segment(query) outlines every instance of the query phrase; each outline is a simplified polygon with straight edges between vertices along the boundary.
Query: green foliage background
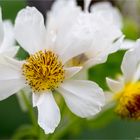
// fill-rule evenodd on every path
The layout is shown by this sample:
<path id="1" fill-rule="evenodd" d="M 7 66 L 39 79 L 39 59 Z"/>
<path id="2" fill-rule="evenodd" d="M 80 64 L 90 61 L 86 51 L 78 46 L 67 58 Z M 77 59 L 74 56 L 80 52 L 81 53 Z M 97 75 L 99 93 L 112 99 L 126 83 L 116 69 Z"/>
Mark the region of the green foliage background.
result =
<path id="1" fill-rule="evenodd" d="M 140 122 L 129 121 L 127 120 L 123 120 L 114 113 L 113 109 L 110 109 L 101 113 L 97 118 L 93 118 L 92 120 L 87 120 L 78 118 L 71 114 L 69 110 L 66 107 L 66 114 L 70 114 L 70 116 L 72 116 L 65 120 L 63 120 L 58 128 L 59 133 L 54 133 L 54 135 L 47 136 L 49 137 L 47 138 L 56 139 L 61 138 L 68 139 L 66 138 L 73 139 L 95 139 L 93 138 L 100 139 L 133 139 L 140 138 Z M 4 138 L 8 139 L 12 138 L 13 134 L 23 125 L 27 124 L 28 125 L 32 125 L 27 111 L 26 113 L 21 110 L 17 99 L 15 95 L 5 100 L 0 102 L 0 139 Z M 89 79 L 97 82 L 102 88 L 106 90 L 108 89 L 106 84 L 105 83 L 105 77 L 109 76 L 110 77 L 115 77 L 117 73 L 121 73 L 120 69 L 120 65 L 124 54 L 124 51 L 120 51 L 116 53 L 111 55 L 110 55 L 106 64 L 101 64 L 94 67 L 89 70 Z M 5 0 L 1 0 L 0 5 L 2 8 L 3 15 L 3 19 L 11 19 L 14 24 L 14 20 L 18 11 L 22 8 L 26 6 L 26 2 L 22 0 L 15 0 L 17 1 L 11 0 Z M 124 26 L 123 30 L 127 38 L 133 39 L 137 39 L 139 36 L 140 31 L 136 23 L 130 19 L 125 18 L 124 21 Z M 24 58 L 26 55 L 22 49 L 18 54 L 20 57 Z M 63 125 L 68 127 L 61 132 L 61 131 L 61 125 Z M 67 126 L 67 124 L 72 119 L 72 123 L 71 123 Z M 21 133 L 24 132 L 22 129 Z M 34 138 L 32 137 L 27 137 L 30 138 Z"/>

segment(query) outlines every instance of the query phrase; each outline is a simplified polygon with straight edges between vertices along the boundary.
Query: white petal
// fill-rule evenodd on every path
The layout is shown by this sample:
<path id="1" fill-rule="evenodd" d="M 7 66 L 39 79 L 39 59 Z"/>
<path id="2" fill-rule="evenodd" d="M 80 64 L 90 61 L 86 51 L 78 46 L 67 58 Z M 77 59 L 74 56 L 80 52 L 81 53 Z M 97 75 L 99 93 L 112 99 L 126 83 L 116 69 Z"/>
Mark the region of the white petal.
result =
<path id="1" fill-rule="evenodd" d="M 91 45 L 93 41 L 93 39 L 95 35 L 95 31 L 92 18 L 91 18 L 89 14 L 79 14 L 79 16 L 76 20 L 75 22 L 68 32 L 68 34 L 63 34 L 63 41 L 61 42 L 62 46 L 65 45 L 65 50 L 63 54 L 61 56 L 64 63 L 72 58 L 81 54 L 85 52 L 89 49 L 90 49 Z M 64 37 L 65 35 L 65 39 Z"/>
<path id="2" fill-rule="evenodd" d="M 123 89 L 124 85 L 124 83 L 120 81 L 116 81 L 112 79 L 108 78 L 106 78 L 106 81 L 109 87 L 112 91 L 116 93 Z"/>
<path id="3" fill-rule="evenodd" d="M 3 22 L 4 30 L 4 39 L 2 45 L 3 50 L 5 48 L 10 47 L 14 45 L 15 45 L 14 29 L 14 28 L 11 21 L 10 20 L 6 20 Z"/>
<path id="4" fill-rule="evenodd" d="M 1 7 L 0 8 L 0 47 L 3 41 L 4 36 L 4 32 L 2 20 L 2 16 Z"/>
<path id="5" fill-rule="evenodd" d="M 108 106 L 108 103 L 111 103 L 112 99 L 113 101 L 114 94 L 112 92 L 106 91 L 105 92 L 105 101 Z"/>
<path id="6" fill-rule="evenodd" d="M 25 87 L 26 86 L 25 83 L 24 79 L 19 79 L 21 78 L 18 79 L 14 79 L 0 80 L 0 86 L 1 84 L 0 89 L 0 100 L 3 100 L 7 98 L 17 92 L 21 89 Z"/>
<path id="7" fill-rule="evenodd" d="M 6 55 L 4 56 L 14 57 L 17 53 L 19 49 L 19 46 L 11 46 L 6 48 L 0 49 L 0 55 Z"/>
<path id="8" fill-rule="evenodd" d="M 133 48 L 135 44 L 135 41 L 127 39 L 125 39 L 122 44 L 120 48 L 120 49 L 125 50 Z"/>
<path id="9" fill-rule="evenodd" d="M 7 59 L 0 57 L 0 86 L 1 84 L 0 89 L 0 100 L 2 100 L 10 96 L 22 88 L 26 86 L 25 84 L 25 80 L 23 79 L 19 62 L 13 59 L 9 60 L 11 59 L 5 58 Z"/>
<path id="10" fill-rule="evenodd" d="M 82 68 L 83 67 L 70 67 L 68 68 L 64 68 L 65 70 L 65 78 L 68 79 L 72 77 L 79 72 Z"/>
<path id="11" fill-rule="evenodd" d="M 41 94 L 40 98 L 41 102 L 38 106 L 37 104 L 38 112 L 38 122 L 40 126 L 41 127 L 43 128 L 46 134 L 51 133 L 53 133 L 55 129 L 58 125 L 60 121 L 60 112 L 58 107 L 51 92 L 49 92 Z"/>
<path id="12" fill-rule="evenodd" d="M 22 68 L 22 62 L 16 60 L 8 57 L 0 57 L 0 80 L 16 79 L 24 77 L 22 75 L 21 66 Z"/>
<path id="13" fill-rule="evenodd" d="M 58 90 L 62 95 L 64 98 L 66 102 L 66 103 L 72 112 L 78 116 L 85 118 L 90 117 L 100 112 L 102 107 L 103 107 L 105 100 L 104 94 L 101 88 L 95 83 L 90 81 L 74 80 L 70 80 L 68 81 L 63 83 L 59 89 L 58 87 Z"/>
<path id="14" fill-rule="evenodd" d="M 35 107 L 41 103 L 41 99 L 43 99 L 39 97 L 41 97 L 41 94 L 35 93 L 33 93 L 32 98 L 33 107 Z"/>
<path id="15" fill-rule="evenodd" d="M 45 33 L 46 35 L 45 29 L 43 17 L 39 11 L 36 8 L 32 7 L 27 7 L 19 12 L 16 18 L 15 27 L 15 35 L 17 40 L 22 47 L 31 54 L 32 54 L 46 47 L 45 44 Z"/>
<path id="16" fill-rule="evenodd" d="M 81 9 L 76 5 L 76 1 L 74 0 L 59 0 L 55 1 L 50 12 L 48 13 L 47 18 L 47 38 L 46 36 L 47 41 L 47 45 L 52 47 L 53 49 L 53 50 L 59 54 L 63 52 L 66 47 L 67 41 L 65 36 L 69 33 L 74 22 L 72 21 L 75 21 L 81 11 Z"/>
<path id="17" fill-rule="evenodd" d="M 135 73 L 133 79 L 134 82 L 138 81 L 140 78 L 140 62 L 138 65 Z"/>
<path id="18" fill-rule="evenodd" d="M 134 76 L 137 71 L 138 65 L 140 62 L 140 40 L 138 40 L 135 44 L 133 48 L 133 49 L 128 50 L 125 54 L 122 62 L 121 69 L 122 71 L 126 82 L 132 82 L 132 81 L 134 78 Z"/>
<path id="19" fill-rule="evenodd" d="M 85 52 L 90 48 L 90 43 L 91 45 L 92 40 L 84 38 L 84 35 L 78 36 L 77 37 L 73 35 L 74 34 L 69 32 L 69 36 L 68 39 L 67 39 L 64 41 L 68 40 L 66 46 L 65 44 L 65 49 L 63 54 L 60 55 L 62 56 L 60 56 L 64 64 L 65 62 L 66 64 L 66 62 L 74 57 L 79 55 Z M 88 46 L 89 48 L 86 47 Z"/>
<path id="20" fill-rule="evenodd" d="M 88 69 L 84 68 L 82 70 L 75 75 L 74 76 L 73 78 L 75 79 L 82 80 L 87 80 L 88 78 Z"/>
<path id="21" fill-rule="evenodd" d="M 100 47 L 100 50 L 98 45 L 97 45 L 89 50 L 90 51 L 86 52 L 86 56 L 90 58 L 89 59 L 86 63 L 85 61 L 85 67 L 87 67 L 87 68 L 92 66 L 106 62 L 107 59 L 109 54 L 113 53 L 119 50 L 123 42 L 124 36 L 120 37 L 115 43 L 108 43 L 108 44 L 107 46 L 103 48 L 103 43 Z"/>
<path id="22" fill-rule="evenodd" d="M 100 2 L 102 3 L 97 3 L 93 5 L 92 4 L 91 11 L 93 13 L 99 13 L 103 15 L 105 15 L 106 20 L 108 20 L 112 21 L 114 25 L 118 26 L 120 29 L 122 26 L 122 17 L 120 11 L 116 8 L 111 5 L 111 3 L 107 2 Z"/>

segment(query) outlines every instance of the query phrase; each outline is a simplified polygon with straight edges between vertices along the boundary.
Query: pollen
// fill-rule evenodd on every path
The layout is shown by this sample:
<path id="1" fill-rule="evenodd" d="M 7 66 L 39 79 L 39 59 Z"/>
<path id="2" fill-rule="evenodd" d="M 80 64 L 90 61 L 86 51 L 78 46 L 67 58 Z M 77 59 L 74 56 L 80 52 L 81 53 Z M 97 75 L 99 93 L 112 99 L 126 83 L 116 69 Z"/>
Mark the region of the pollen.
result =
<path id="1" fill-rule="evenodd" d="M 43 50 L 45 51 L 40 51 L 30 56 L 23 65 L 22 67 L 22 71 L 27 83 L 32 89 L 35 92 L 42 92 L 48 90 L 53 90 L 59 86 L 63 81 L 65 76 L 65 73 L 61 60 L 59 60 L 57 55 L 51 51 L 49 51 Z"/>
<path id="2" fill-rule="evenodd" d="M 140 120 L 140 82 L 135 82 L 137 83 L 131 83 L 126 85 L 124 89 L 119 93 L 116 96 L 117 101 L 116 112 L 123 118 L 129 118 L 135 120 Z"/>

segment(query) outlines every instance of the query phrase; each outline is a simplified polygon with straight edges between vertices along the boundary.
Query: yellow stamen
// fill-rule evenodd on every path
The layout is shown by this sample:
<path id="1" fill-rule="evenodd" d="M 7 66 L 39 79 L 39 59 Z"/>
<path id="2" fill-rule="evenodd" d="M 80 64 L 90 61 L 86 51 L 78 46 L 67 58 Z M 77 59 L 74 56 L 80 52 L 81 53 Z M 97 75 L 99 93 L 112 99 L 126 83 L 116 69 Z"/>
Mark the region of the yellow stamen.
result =
<path id="1" fill-rule="evenodd" d="M 116 94 L 115 98 L 117 101 L 117 103 L 116 112 L 124 118 L 130 118 L 136 120 L 140 120 L 140 82 L 135 82 L 137 83 L 133 83 L 127 84 L 123 90 L 117 94 Z"/>
<path id="2" fill-rule="evenodd" d="M 37 92 L 41 92 L 47 90 L 53 90 L 59 86 L 59 84 L 63 82 L 64 78 L 64 74 L 65 72 L 63 68 L 62 62 L 59 60 L 57 55 L 51 51 L 46 51 L 40 51 L 36 53 L 35 54 L 30 56 L 23 65 L 22 67 L 23 75 L 25 76 L 27 83 L 31 87 L 33 91 Z"/>

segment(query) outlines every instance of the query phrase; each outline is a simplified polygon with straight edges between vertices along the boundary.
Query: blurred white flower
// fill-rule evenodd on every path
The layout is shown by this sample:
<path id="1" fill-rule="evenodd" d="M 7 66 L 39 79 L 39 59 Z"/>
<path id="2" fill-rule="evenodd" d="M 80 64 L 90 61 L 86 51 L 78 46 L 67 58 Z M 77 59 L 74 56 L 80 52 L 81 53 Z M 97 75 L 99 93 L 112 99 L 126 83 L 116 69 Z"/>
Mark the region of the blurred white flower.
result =
<path id="1" fill-rule="evenodd" d="M 47 24 L 51 27 L 49 32 L 55 37 L 56 34 L 60 34 L 59 30 L 63 30 L 64 32 L 68 32 L 70 29 L 72 33 L 73 31 L 73 35 L 80 39 L 84 41 L 85 43 L 81 44 L 88 50 L 78 56 L 75 57 L 70 61 L 68 63 L 69 66 L 83 66 L 82 72 L 81 70 L 76 77 L 81 79 L 82 75 L 84 75 L 84 78 L 87 79 L 87 69 L 92 66 L 103 63 L 107 60 L 108 55 L 115 52 L 121 48 L 123 40 L 124 37 L 121 31 L 122 25 L 122 18 L 120 13 L 118 9 L 113 7 L 110 3 L 106 2 L 97 3 L 91 7 L 91 12 L 88 12 L 88 11 L 90 0 L 85 0 L 85 7 L 84 11 L 79 7 L 76 4 L 74 0 L 67 1 L 63 0 L 59 1 L 57 1 L 54 5 L 51 12 L 48 15 L 48 20 Z M 74 49 L 74 45 L 69 46 Z M 61 51 L 58 47 L 57 49 Z"/>
<path id="2" fill-rule="evenodd" d="M 140 118 L 140 80 L 139 82 L 140 76 L 140 40 L 137 40 L 132 49 L 128 50 L 125 54 L 122 62 L 121 69 L 123 74 L 122 77 L 119 77 L 119 80 L 113 80 L 109 78 L 107 78 L 107 83 L 112 92 L 112 94 L 110 93 L 111 98 L 116 101 L 116 111 L 121 117 L 134 119 L 139 120 Z M 113 94 L 114 93 L 116 94 Z"/>
<path id="3" fill-rule="evenodd" d="M 79 56 L 74 58 L 73 65 L 72 63 L 70 64 L 75 66 L 80 65 L 84 66 L 84 68 L 88 68 L 92 66 L 97 64 L 104 63 L 107 59 L 108 55 L 115 52 L 120 49 L 124 37 L 121 31 L 122 23 L 122 18 L 120 13 L 119 10 L 111 6 L 111 4 L 106 2 L 97 3 L 91 7 L 91 12 L 88 12 L 88 8 L 89 6 L 90 0 L 85 0 L 85 10 L 83 11 L 77 6 L 76 5 L 74 0 L 72 0 L 68 2 L 64 0 L 60 0 L 62 1 L 57 1 L 53 7 L 52 11 L 49 14 L 49 18 L 48 25 L 52 27 L 50 28 L 52 32 L 52 33 L 59 34 L 59 29 L 63 29 L 64 32 L 68 32 L 70 30 L 72 31 L 74 35 L 78 38 L 83 39 L 85 43 L 83 44 L 86 49 L 88 50 Z M 63 11 L 62 13 L 60 9 L 64 10 Z"/>
<path id="4" fill-rule="evenodd" d="M 45 133 L 53 133 L 55 129 L 60 121 L 60 112 L 52 94 L 55 90 L 59 92 L 63 96 L 65 100 L 67 105 L 72 112 L 78 116 L 85 118 L 92 116 L 98 113 L 101 109 L 104 104 L 104 94 L 101 88 L 95 83 L 91 81 L 85 80 L 72 80 L 71 78 L 80 71 L 82 67 L 68 67 L 65 65 L 68 61 L 74 57 L 83 53 L 87 50 L 86 45 L 88 42 L 86 41 L 87 37 L 85 36 L 77 36 L 76 31 L 71 28 L 71 25 L 69 28 L 61 27 L 61 24 L 57 30 L 47 23 L 47 29 L 44 25 L 43 17 L 40 13 L 36 8 L 27 7 L 19 12 L 15 22 L 15 35 L 17 40 L 22 47 L 30 54 L 29 58 L 24 61 L 18 61 L 12 58 L 8 57 L 0 57 L 0 101 L 12 95 L 19 90 L 27 86 L 30 87 L 33 93 L 33 106 L 37 106 L 38 110 L 38 122 L 40 126 L 44 129 Z M 74 4 L 72 0 L 67 3 L 68 7 Z M 63 9 L 60 8 L 61 13 L 63 13 Z M 56 7 L 60 5 L 58 1 L 58 5 L 55 5 Z M 65 17 L 68 19 L 70 17 Z"/>
<path id="5" fill-rule="evenodd" d="M 18 50 L 18 47 L 16 46 L 15 45 L 14 31 L 13 31 L 14 29 L 12 24 L 10 20 L 8 20 L 2 21 L 2 16 L 1 7 L 0 9 L 0 55 L 7 55 L 11 57 L 14 57 Z"/>

